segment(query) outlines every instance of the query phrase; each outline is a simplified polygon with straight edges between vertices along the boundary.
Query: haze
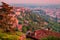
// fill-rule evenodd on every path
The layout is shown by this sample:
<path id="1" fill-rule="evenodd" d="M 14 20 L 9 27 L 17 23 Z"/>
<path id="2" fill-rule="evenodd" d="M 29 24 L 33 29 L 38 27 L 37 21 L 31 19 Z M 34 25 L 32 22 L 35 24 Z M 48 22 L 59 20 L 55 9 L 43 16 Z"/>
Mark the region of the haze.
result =
<path id="1" fill-rule="evenodd" d="M 0 0 L 0 4 L 2 1 L 8 3 L 8 4 L 12 3 L 19 4 L 35 4 L 39 5 L 48 4 L 60 4 L 60 0 Z"/>

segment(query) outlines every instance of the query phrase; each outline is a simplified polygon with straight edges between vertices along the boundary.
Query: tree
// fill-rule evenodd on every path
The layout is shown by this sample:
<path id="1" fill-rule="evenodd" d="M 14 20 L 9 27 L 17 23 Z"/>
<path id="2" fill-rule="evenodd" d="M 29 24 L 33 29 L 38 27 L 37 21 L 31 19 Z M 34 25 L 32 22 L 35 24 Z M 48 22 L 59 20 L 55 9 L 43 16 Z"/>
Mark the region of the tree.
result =
<path id="1" fill-rule="evenodd" d="M 13 7 L 11 7 L 7 4 L 3 2 L 2 3 L 2 7 L 1 5 L 2 8 L 0 10 L 0 27 L 1 25 L 0 29 L 1 28 L 6 32 L 14 31 L 14 29 L 18 23 L 18 21 L 16 17 L 12 15 L 14 15 L 14 12 L 10 10 L 13 10 Z"/>

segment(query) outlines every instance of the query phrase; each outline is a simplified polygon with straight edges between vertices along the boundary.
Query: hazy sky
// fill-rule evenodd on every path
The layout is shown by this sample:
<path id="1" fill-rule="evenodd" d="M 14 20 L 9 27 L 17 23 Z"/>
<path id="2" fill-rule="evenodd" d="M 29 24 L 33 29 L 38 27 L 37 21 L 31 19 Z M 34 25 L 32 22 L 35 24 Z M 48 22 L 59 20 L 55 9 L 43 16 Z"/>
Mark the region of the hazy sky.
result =
<path id="1" fill-rule="evenodd" d="M 16 3 L 19 4 L 17 3 L 24 4 L 35 4 L 39 5 L 43 4 L 41 5 L 46 4 L 60 4 L 60 0 L 0 0 L 0 4 L 2 1 L 10 4 L 11 3 Z"/>

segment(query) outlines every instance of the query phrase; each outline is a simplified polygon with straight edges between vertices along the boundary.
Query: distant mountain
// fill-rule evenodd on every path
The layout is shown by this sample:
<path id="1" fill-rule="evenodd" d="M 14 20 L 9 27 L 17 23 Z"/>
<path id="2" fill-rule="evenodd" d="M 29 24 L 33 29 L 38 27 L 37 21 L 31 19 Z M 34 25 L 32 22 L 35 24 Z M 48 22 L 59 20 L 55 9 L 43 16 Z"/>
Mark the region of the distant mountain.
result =
<path id="1" fill-rule="evenodd" d="M 38 7 L 45 8 L 60 8 L 60 4 L 52 5 L 54 4 L 46 5 L 40 5 L 28 4 L 12 4 L 13 6 L 20 7 L 27 7 L 34 8 Z"/>
<path id="2" fill-rule="evenodd" d="M 27 7 L 34 8 L 39 7 L 39 5 L 27 4 L 12 4 L 13 6 L 20 7 Z"/>

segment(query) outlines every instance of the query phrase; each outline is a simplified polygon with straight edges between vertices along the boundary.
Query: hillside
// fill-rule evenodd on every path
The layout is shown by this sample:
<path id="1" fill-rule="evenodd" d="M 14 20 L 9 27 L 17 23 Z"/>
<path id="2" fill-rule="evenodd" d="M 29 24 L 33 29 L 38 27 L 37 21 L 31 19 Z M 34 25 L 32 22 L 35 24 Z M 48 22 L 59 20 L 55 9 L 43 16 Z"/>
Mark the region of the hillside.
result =
<path id="1" fill-rule="evenodd" d="M 42 18 L 38 15 L 40 14 L 37 14 L 31 11 L 24 11 L 26 12 L 22 13 L 18 16 L 17 17 L 19 21 L 19 24 L 20 22 L 23 26 L 23 28 L 27 28 L 26 29 L 26 31 L 29 30 L 33 31 L 39 29 L 43 28 L 41 27 L 46 27 L 48 24 L 48 22 L 47 22 Z M 23 29 L 23 30 L 24 32 L 25 30 Z"/>
<path id="2" fill-rule="evenodd" d="M 53 31 L 60 32 L 60 28 L 59 30 L 60 26 L 59 28 L 60 24 L 57 22 L 51 21 L 51 18 L 50 20 L 49 16 L 44 15 L 44 16 L 32 11 L 33 10 L 27 9 L 29 10 L 25 10 L 25 12 L 20 12 L 19 16 L 17 16 L 17 17 L 19 21 L 19 23 L 23 25 L 23 29 L 22 27 L 23 31 L 31 30 L 32 31 L 40 29 L 48 29 L 49 28 Z M 25 28 L 25 29 L 24 30 L 24 28 Z"/>
<path id="3" fill-rule="evenodd" d="M 33 34 L 35 38 L 37 37 L 40 38 L 42 36 L 43 39 L 43 36 L 47 35 L 47 34 L 50 34 L 49 36 L 54 34 L 55 37 L 55 35 L 53 31 L 55 31 L 55 33 L 57 33 L 60 32 L 60 24 L 59 23 L 55 23 L 55 22 L 49 20 L 45 20 L 46 17 L 45 16 L 41 16 L 40 15 L 32 11 L 33 10 L 27 9 L 26 11 L 25 8 L 22 7 L 22 8 L 20 6 L 21 10 L 19 10 L 18 12 L 16 8 L 13 8 L 13 7 L 3 2 L 2 2 L 2 5 L 0 6 L 0 38 L 1 40 L 26 40 L 27 39 L 28 40 L 28 38 L 25 37 L 28 35 L 28 32 L 31 32 L 31 35 L 33 33 Z M 38 34 L 35 36 L 35 32 Z M 40 31 L 42 34 L 40 34 Z M 38 35 L 41 35 L 40 37 Z M 41 29 L 43 29 L 42 31 Z M 50 34 L 50 33 L 52 33 L 52 34 Z M 30 40 L 31 38 L 29 39 Z M 45 30 L 47 30 L 45 31 Z M 60 33 L 59 34 L 60 35 Z M 43 34 L 43 36 L 42 35 Z M 57 36 L 58 34 L 56 36 Z M 33 37 L 31 36 L 31 37 Z M 52 31 L 52 32 L 51 32 Z M 50 33 L 49 32 L 50 32 Z M 59 36 L 58 36 L 59 37 Z"/>

